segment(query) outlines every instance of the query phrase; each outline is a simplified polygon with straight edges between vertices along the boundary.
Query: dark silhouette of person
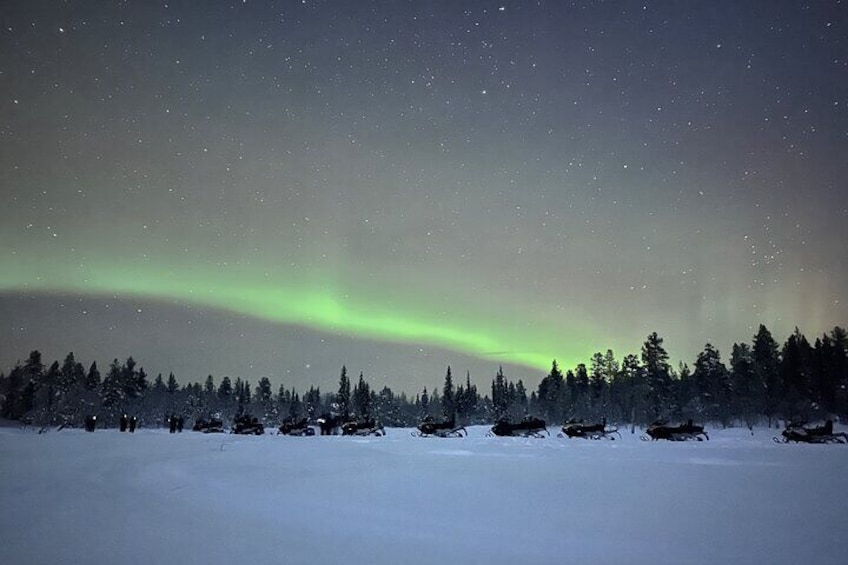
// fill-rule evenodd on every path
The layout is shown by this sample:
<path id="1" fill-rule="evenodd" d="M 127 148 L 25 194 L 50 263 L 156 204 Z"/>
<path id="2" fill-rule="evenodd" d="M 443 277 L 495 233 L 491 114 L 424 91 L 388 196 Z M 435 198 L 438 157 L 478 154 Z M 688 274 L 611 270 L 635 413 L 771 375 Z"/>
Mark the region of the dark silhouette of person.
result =
<path id="1" fill-rule="evenodd" d="M 96 427 L 96 416 L 89 415 L 85 417 L 84 422 L 85 430 L 88 432 L 94 432 Z"/>
<path id="2" fill-rule="evenodd" d="M 177 424 L 177 420 L 176 418 L 173 414 L 169 417 L 168 421 L 169 425 L 169 432 L 172 433 L 172 434 L 176 432 Z"/>
<path id="3" fill-rule="evenodd" d="M 134 416 L 129 419 L 129 431 L 133 434 L 135 430 L 137 425 L 137 418 L 138 417 Z"/>
<path id="4" fill-rule="evenodd" d="M 128 425 L 128 418 L 126 414 L 123 414 L 120 418 L 119 424 L 119 428 L 121 432 L 126 432 Z"/>
<path id="5" fill-rule="evenodd" d="M 183 431 L 184 425 L 184 419 L 182 416 L 178 417 L 176 422 L 177 432 L 181 433 Z"/>

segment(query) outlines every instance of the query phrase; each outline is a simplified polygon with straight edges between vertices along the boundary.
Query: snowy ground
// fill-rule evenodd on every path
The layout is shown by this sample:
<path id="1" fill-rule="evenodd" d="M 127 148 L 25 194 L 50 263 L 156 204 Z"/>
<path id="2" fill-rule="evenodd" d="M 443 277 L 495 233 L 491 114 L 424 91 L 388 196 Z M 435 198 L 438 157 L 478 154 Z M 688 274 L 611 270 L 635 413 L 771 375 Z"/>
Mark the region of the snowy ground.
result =
<path id="1" fill-rule="evenodd" d="M 775 430 L 713 430 L 709 442 L 647 443 L 628 433 L 617 441 L 485 438 L 486 428 L 472 428 L 467 439 L 412 438 L 408 429 L 390 429 L 384 438 L 240 436 L 142 430 L 133 435 L 112 430 L 47 432 L 43 435 L 0 427 L 0 559 L 7 564 L 334 564 L 449 564 L 745 563 L 848 563 L 848 445 L 776 445 L 771 439 Z"/>

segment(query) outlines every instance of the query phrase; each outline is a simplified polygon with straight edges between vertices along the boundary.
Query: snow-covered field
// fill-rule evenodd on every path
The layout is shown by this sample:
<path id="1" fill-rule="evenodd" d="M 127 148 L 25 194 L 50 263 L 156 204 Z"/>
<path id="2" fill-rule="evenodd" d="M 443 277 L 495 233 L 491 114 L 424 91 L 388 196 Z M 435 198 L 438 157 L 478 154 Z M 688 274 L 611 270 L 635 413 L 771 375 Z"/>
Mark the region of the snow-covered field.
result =
<path id="1" fill-rule="evenodd" d="M 771 439 L 775 430 L 712 430 L 710 442 L 648 443 L 629 433 L 614 441 L 485 437 L 486 427 L 476 427 L 463 439 L 413 438 L 408 429 L 392 429 L 382 438 L 241 436 L 142 430 L 133 434 L 110 430 L 37 433 L 0 427 L 0 561 L 9 564 L 357 564 L 543 564 L 692 563 L 789 564 L 848 563 L 848 445 L 776 445 Z"/>

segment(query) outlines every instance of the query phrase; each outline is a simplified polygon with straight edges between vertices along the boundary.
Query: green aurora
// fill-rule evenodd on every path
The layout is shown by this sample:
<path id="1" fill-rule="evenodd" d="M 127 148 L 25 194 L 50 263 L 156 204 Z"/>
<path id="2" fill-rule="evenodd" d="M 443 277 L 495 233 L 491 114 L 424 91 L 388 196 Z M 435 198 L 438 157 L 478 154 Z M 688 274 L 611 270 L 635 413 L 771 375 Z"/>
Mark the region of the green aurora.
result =
<path id="1" fill-rule="evenodd" d="M 511 323 L 497 312 L 481 313 L 468 306 L 464 309 L 450 303 L 451 316 L 433 314 L 438 308 L 412 299 L 400 305 L 332 288 L 319 282 L 283 283 L 280 276 L 241 272 L 236 275 L 194 265 L 179 267 L 157 267 L 147 263 L 141 266 L 108 261 L 99 265 L 89 263 L 58 279 L 37 268 L 28 268 L 21 262 L 4 265 L 0 279 L 0 291 L 8 293 L 35 293 L 148 299 L 218 309 L 274 322 L 380 341 L 438 347 L 484 359 L 524 366 L 536 370 L 545 370 L 555 358 L 568 363 L 589 359 L 589 347 L 570 338 L 569 346 L 579 352 L 564 357 L 555 337 L 560 334 L 553 328 L 520 328 L 515 320 Z M 52 273 L 63 272 L 53 265 Z"/>

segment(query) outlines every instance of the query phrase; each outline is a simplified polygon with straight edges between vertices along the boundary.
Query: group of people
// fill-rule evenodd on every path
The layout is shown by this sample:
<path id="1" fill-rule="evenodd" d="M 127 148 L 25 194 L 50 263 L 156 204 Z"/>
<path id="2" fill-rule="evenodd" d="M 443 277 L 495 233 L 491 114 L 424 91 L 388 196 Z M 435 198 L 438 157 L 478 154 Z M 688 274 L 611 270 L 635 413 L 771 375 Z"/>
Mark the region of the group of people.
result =
<path id="1" fill-rule="evenodd" d="M 119 431 L 134 433 L 138 425 L 138 418 L 135 416 L 129 416 L 126 414 L 122 414 L 119 420 Z M 172 414 L 166 418 L 170 433 L 178 433 L 183 431 L 184 423 L 184 418 L 181 416 L 178 417 Z M 88 415 L 84 417 L 84 429 L 88 432 L 94 432 L 97 426 L 97 415 Z"/>
<path id="2" fill-rule="evenodd" d="M 125 414 L 123 414 L 120 419 L 119 426 L 120 431 L 124 432 L 128 431 L 133 434 L 137 426 L 137 417 L 135 416 L 129 417 Z"/>
<path id="3" fill-rule="evenodd" d="M 184 418 L 181 416 L 178 417 L 172 414 L 167 417 L 167 421 L 169 428 L 169 433 L 180 433 L 183 431 L 184 423 Z"/>

